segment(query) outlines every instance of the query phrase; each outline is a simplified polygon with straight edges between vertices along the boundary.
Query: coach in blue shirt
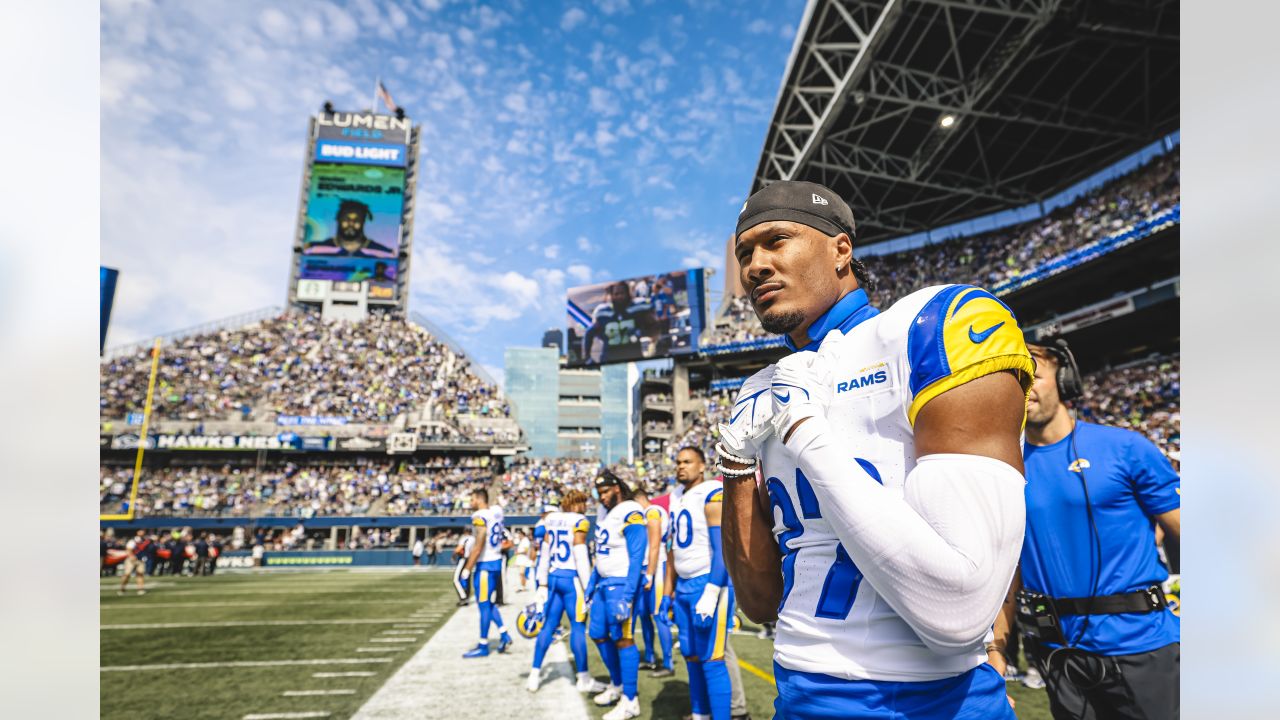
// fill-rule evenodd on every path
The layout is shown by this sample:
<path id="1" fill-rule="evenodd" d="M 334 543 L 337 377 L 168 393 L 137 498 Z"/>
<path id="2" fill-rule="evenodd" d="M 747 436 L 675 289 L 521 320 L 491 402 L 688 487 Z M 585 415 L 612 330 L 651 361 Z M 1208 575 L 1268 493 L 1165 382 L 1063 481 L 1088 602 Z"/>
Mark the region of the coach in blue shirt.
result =
<path id="1" fill-rule="evenodd" d="M 998 669 L 1014 611 L 1024 632 L 1037 626 L 1042 632 L 1033 659 L 1045 681 L 1054 719 L 1135 718 L 1179 718 L 1179 619 L 1165 604 L 1160 584 L 1169 577 L 1157 554 L 1154 525 L 1162 526 L 1167 544 L 1177 543 L 1180 535 L 1180 480 L 1168 461 L 1150 440 L 1133 431 L 1076 421 L 1064 403 L 1083 394 L 1082 380 L 1065 340 L 1046 345 L 1027 344 L 1038 366 L 1028 400 L 1025 449 L 1027 525 L 1020 567 L 988 651 Z"/>

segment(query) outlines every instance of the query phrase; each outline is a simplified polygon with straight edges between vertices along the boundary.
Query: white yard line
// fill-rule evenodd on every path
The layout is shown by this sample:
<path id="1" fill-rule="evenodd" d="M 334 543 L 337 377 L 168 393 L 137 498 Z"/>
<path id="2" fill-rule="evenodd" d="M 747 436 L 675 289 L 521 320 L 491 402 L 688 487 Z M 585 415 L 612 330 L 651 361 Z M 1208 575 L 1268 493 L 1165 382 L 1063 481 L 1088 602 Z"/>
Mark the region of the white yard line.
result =
<path id="1" fill-rule="evenodd" d="M 287 720 L 307 718 L 325 718 L 330 716 L 330 712 L 318 711 L 304 711 L 302 712 L 260 713 L 250 714 L 243 716 L 242 720 Z"/>
<path id="2" fill-rule="evenodd" d="M 531 665 L 533 642 L 514 635 L 513 621 L 517 608 L 532 600 L 532 593 L 512 593 L 512 605 L 502 608 L 505 620 L 516 641 L 508 652 L 477 659 L 461 659 L 462 653 L 476 645 L 478 632 L 478 610 L 473 606 L 461 609 L 439 628 L 430 640 L 391 677 L 357 712 L 352 720 L 389 720 L 410 717 L 555 717 L 559 720 L 585 720 L 589 718 L 582 697 L 574 688 L 575 676 L 565 643 L 553 643 L 544 662 L 542 688 L 532 695 L 525 690 L 524 683 Z M 491 631 L 491 645 L 496 649 L 498 635 Z"/>
<path id="3" fill-rule="evenodd" d="M 422 629 L 392 629 L 383 631 L 383 635 L 417 635 L 422 634 L 426 631 Z"/>
<path id="4" fill-rule="evenodd" d="M 376 673 L 369 671 L 352 671 L 348 672 L 319 672 L 311 674 L 313 678 L 330 678 L 353 677 L 370 677 L 375 675 Z"/>
<path id="5" fill-rule="evenodd" d="M 324 696 L 353 695 L 357 692 L 353 689 L 329 689 L 327 690 L 306 690 L 286 691 L 282 693 L 282 697 Z"/>
<path id="6" fill-rule="evenodd" d="M 409 643 L 416 642 L 416 638 L 408 637 L 378 637 L 374 638 L 370 638 L 368 642 L 399 643 Z"/>
<path id="7" fill-rule="evenodd" d="M 281 660 L 267 661 L 236 661 L 189 663 L 176 663 L 141 665 L 109 666 L 100 667 L 100 672 L 128 672 L 158 670 L 193 669 L 264 667 L 287 666 L 330 665 L 383 663 L 391 662 L 391 658 L 331 658 L 325 659 Z"/>
<path id="8" fill-rule="evenodd" d="M 384 647 L 364 647 L 356 648 L 355 652 L 367 652 L 386 653 L 397 652 L 406 648 L 398 647 L 386 646 Z"/>
<path id="9" fill-rule="evenodd" d="M 235 621 L 196 622 L 188 623 L 164 623 L 100 625 L 100 630 L 143 630 L 189 628 L 240 627 L 267 626 L 292 626 L 337 625 L 392 624 L 405 620 L 403 618 L 395 618 L 373 619 L 353 619 L 297 620 Z"/>
<path id="10" fill-rule="evenodd" d="M 164 603 L 128 603 L 124 602 L 101 606 L 100 610 L 125 610 L 136 612 L 141 609 L 164 608 L 244 607 L 279 607 L 280 603 L 276 601 L 228 601 L 226 602 L 194 602 L 186 603 L 182 602 Z M 290 602 L 288 606 L 343 606 L 351 604 L 346 601 L 301 601 Z M 402 605 L 413 604 L 417 600 L 409 599 L 403 600 L 367 600 L 361 601 L 360 605 Z"/>

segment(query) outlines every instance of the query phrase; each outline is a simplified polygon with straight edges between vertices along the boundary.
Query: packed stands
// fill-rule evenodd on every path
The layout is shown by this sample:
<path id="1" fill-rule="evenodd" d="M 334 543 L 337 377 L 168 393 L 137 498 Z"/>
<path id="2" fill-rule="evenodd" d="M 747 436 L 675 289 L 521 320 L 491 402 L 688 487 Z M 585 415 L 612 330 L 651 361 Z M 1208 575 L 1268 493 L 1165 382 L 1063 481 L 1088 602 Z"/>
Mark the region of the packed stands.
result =
<path id="1" fill-rule="evenodd" d="M 1159 447 L 1177 468 L 1180 464 L 1180 356 L 1174 355 L 1144 360 L 1118 368 L 1088 374 L 1085 379 L 1085 395 L 1079 403 L 1079 416 L 1086 421 L 1134 430 L 1145 435 Z"/>
<path id="2" fill-rule="evenodd" d="M 864 258 L 873 282 L 872 302 L 881 308 L 914 291 L 934 284 L 967 283 L 999 290 L 1084 262 L 1111 248 L 1108 240 L 1119 240 L 1179 220 L 1180 194 L 1179 152 L 1175 150 L 1157 157 L 1133 172 L 1097 188 L 1070 204 L 1034 222 L 891 254 Z M 704 334 L 700 344 L 704 353 L 719 354 L 782 345 L 781 339 L 764 333 L 747 298 L 741 297 L 731 300 L 712 328 Z"/>
<path id="3" fill-rule="evenodd" d="M 269 469 L 229 465 L 206 465 L 145 469 L 139 487 L 137 514 L 145 516 L 234 516 L 399 515 L 420 514 L 435 515 L 468 514 L 470 491 L 489 486 L 493 480 L 487 457 L 463 458 L 440 457 L 416 462 L 384 461 L 360 465 L 316 461 L 288 462 Z M 100 506 L 103 513 L 122 512 L 128 499 L 133 467 L 101 467 L 100 472 Z"/>
<path id="4" fill-rule="evenodd" d="M 316 314 L 293 312 L 238 328 L 199 334 L 174 341 L 162 349 L 153 413 L 160 420 L 275 420 L 277 416 L 326 416 L 357 422 L 388 423 L 414 408 L 425 411 L 431 419 L 450 422 L 461 416 L 510 418 L 510 408 L 498 390 L 473 372 L 466 357 L 457 354 L 420 327 L 392 315 L 374 315 L 362 322 L 325 321 Z M 150 350 L 140 350 L 136 354 L 110 359 L 101 366 L 100 416 L 116 421 L 144 407 L 150 369 Z M 480 427 L 467 434 L 480 439 L 502 431 Z"/>

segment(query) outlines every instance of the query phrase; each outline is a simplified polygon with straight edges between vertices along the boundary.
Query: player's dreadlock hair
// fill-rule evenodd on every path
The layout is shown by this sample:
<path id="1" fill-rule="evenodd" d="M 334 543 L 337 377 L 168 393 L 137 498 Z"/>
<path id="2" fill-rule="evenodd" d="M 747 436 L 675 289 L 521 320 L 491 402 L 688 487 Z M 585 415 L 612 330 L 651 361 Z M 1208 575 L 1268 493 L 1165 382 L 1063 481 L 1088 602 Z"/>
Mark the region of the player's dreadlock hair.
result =
<path id="1" fill-rule="evenodd" d="M 373 220 L 373 215 L 371 210 L 367 204 L 356 200 L 345 199 L 341 201 L 337 211 L 338 216 L 351 212 L 360 213 L 364 219 Z"/>
<path id="2" fill-rule="evenodd" d="M 860 259 L 853 258 L 850 263 L 850 267 L 859 285 L 868 295 L 874 291 L 875 287 L 875 283 L 865 265 Z"/>

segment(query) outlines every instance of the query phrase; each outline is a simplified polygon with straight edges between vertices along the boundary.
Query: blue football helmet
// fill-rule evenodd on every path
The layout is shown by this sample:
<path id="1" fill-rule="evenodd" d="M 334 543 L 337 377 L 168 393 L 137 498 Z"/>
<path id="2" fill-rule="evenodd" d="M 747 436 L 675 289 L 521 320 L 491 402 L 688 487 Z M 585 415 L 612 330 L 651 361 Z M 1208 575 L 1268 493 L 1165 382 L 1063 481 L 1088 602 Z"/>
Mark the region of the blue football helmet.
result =
<path id="1" fill-rule="evenodd" d="M 544 623 L 544 618 L 541 610 L 536 603 L 531 603 L 521 610 L 516 619 L 516 629 L 521 636 L 530 639 L 535 638 L 542 630 Z"/>

